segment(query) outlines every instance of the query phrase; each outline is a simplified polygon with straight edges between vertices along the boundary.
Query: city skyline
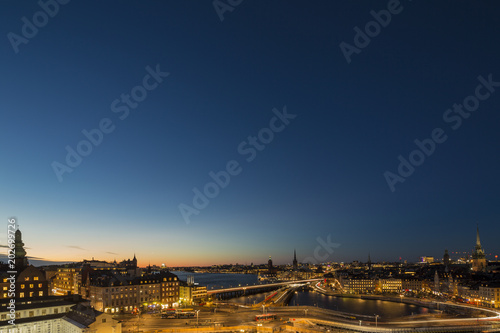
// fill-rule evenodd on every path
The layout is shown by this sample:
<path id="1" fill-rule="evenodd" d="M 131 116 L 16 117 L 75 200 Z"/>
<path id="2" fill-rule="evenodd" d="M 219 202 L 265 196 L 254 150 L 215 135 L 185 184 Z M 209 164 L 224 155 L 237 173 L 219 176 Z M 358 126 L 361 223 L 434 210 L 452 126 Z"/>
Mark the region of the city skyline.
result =
<path id="1" fill-rule="evenodd" d="M 436 262 L 441 262 L 445 253 L 449 255 L 450 260 L 458 261 L 460 259 L 472 260 L 477 250 L 477 245 L 481 249 L 479 230 L 478 225 L 476 228 L 476 245 L 474 249 L 470 251 L 449 251 L 445 249 L 442 256 L 440 255 L 434 256 L 422 255 L 417 258 L 409 259 L 400 257 L 392 260 L 371 260 L 370 252 L 366 258 L 360 258 L 349 261 L 345 261 L 345 263 L 358 262 L 364 263 L 367 262 L 403 262 L 413 263 L 421 261 L 420 259 L 427 257 L 432 258 Z M 119 254 L 109 252 L 98 257 L 93 256 L 90 258 L 85 257 L 75 260 L 62 260 L 64 261 L 51 260 L 51 258 L 39 258 L 26 255 L 30 263 L 35 266 L 57 265 L 69 263 L 73 263 L 92 260 L 110 262 L 117 262 L 126 261 L 128 257 L 117 257 Z M 207 267 L 217 265 L 243 265 L 247 266 L 252 264 L 257 265 L 267 265 L 269 260 L 274 257 L 270 255 L 261 262 L 262 258 L 259 258 L 254 261 L 248 262 L 243 262 L 236 260 L 224 262 L 204 264 L 193 264 L 167 265 L 168 261 L 163 261 L 160 263 L 152 263 L 150 260 L 146 261 L 138 262 L 139 267 L 146 267 L 150 265 L 159 267 L 163 266 L 168 267 Z M 313 264 L 330 263 L 334 262 L 339 263 L 344 263 L 343 260 L 320 260 L 328 254 L 327 247 L 321 247 L 321 250 L 316 252 L 319 254 L 322 249 L 324 254 L 311 257 L 305 257 L 297 262 L 302 265 Z M 272 264 L 281 265 L 286 265 L 293 266 L 296 258 L 296 248 L 293 252 L 292 260 L 282 259 L 287 256 L 281 256 L 278 263 L 274 258 Z M 493 253 L 484 253 L 486 260 L 494 261 L 498 261 L 498 255 Z M 0 253 L 0 261 L 7 262 L 7 256 Z M 109 258 L 110 254 L 114 259 L 103 259 L 103 257 Z M 78 250 L 87 251 L 86 249 L 78 248 Z M 66 246 L 69 248 L 74 248 L 77 246 Z M 134 252 L 133 257 L 136 258 L 136 253 Z M 31 249 L 28 245 L 27 249 Z"/>
<path id="2" fill-rule="evenodd" d="M 454 4 L 414 1 L 348 2 L 336 3 L 268 2 L 260 0 L 222 9 L 210 2 L 193 5 L 182 2 L 133 2 L 118 6 L 112 3 L 49 2 L 5 3 L 1 14 L 3 76 L 1 82 L 5 97 L 0 102 L 0 150 L 5 161 L 0 165 L 0 211 L 4 217 L 0 245 L 6 246 L 7 218 L 16 217 L 30 256 L 37 260 L 74 261 L 93 258 L 110 261 L 137 256 L 142 264 L 181 266 L 263 262 L 271 255 L 277 264 L 291 262 L 294 248 L 299 262 L 307 258 L 341 262 L 364 261 L 370 254 L 373 261 L 415 261 L 423 255 L 441 258 L 446 248 L 451 252 L 473 252 L 475 226 L 478 222 L 485 254 L 497 255 L 500 251 L 496 236 L 500 230 L 498 128 L 500 117 L 500 48 L 497 42 L 499 2 Z"/>

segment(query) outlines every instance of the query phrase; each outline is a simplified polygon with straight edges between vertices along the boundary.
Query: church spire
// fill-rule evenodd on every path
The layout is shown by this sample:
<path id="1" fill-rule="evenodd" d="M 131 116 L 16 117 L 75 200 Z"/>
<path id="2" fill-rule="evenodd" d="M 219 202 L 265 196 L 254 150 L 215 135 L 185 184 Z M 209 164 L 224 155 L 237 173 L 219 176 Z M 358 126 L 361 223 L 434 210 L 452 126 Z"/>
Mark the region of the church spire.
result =
<path id="1" fill-rule="evenodd" d="M 294 254 L 293 265 L 293 269 L 294 271 L 298 269 L 298 263 L 296 257 L 296 251 L 294 248 Z"/>
<path id="2" fill-rule="evenodd" d="M 476 243 L 476 248 L 481 248 L 480 238 L 479 233 L 479 228 L 477 223 L 477 228 Z"/>

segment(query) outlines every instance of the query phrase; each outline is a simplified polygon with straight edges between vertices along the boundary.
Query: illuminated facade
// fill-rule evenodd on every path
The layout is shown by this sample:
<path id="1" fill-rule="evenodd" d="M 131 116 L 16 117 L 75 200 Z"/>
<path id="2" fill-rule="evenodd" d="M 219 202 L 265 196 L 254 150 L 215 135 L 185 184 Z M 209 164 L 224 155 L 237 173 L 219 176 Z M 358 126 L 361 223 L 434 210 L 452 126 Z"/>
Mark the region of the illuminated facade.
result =
<path id="1" fill-rule="evenodd" d="M 114 313 L 126 312 L 130 312 L 136 309 L 151 307 L 173 307 L 179 300 L 179 282 L 177 276 L 171 273 L 163 272 L 163 273 L 150 275 L 128 279 L 118 275 L 97 276 L 91 277 L 88 297 L 92 306 L 99 311 Z"/>
<path id="2" fill-rule="evenodd" d="M 44 297 L 48 295 L 48 283 L 43 273 L 38 269 L 33 266 L 29 266 L 16 277 L 15 298 L 20 300 L 29 299 L 35 299 L 39 297 Z M 3 272 L 0 276 L 0 287 L 1 291 L 0 296 L 0 300 L 5 299 L 10 299 L 9 295 L 10 285 L 9 274 Z"/>
<path id="3" fill-rule="evenodd" d="M 377 286 L 376 290 L 381 292 L 384 293 L 398 293 L 402 292 L 402 280 L 400 279 L 393 278 L 390 278 L 386 279 L 379 279 L 377 282 Z"/>
<path id="4" fill-rule="evenodd" d="M 348 293 L 352 293 L 356 294 L 361 293 L 370 293 L 375 291 L 376 287 L 376 279 L 361 278 L 357 278 L 351 277 L 353 278 L 340 278 L 340 282 L 344 291 Z"/>
<path id="5" fill-rule="evenodd" d="M 80 269 L 76 268 L 58 268 L 56 275 L 53 279 L 52 286 L 52 291 L 51 289 L 53 295 L 62 295 L 79 294 L 81 282 L 81 276 Z"/>
<path id="6" fill-rule="evenodd" d="M 496 308 L 500 308 L 500 283 L 490 283 L 482 284 L 479 288 L 479 298 L 483 306 L 487 307 Z"/>

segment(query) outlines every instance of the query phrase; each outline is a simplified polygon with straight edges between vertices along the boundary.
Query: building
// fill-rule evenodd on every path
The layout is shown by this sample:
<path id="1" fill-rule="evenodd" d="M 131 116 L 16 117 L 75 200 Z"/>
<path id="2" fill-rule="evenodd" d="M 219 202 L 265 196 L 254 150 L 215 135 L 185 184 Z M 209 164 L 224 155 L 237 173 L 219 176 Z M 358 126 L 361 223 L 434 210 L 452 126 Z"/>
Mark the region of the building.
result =
<path id="1" fill-rule="evenodd" d="M 204 300 L 208 298 L 207 290 L 206 286 L 200 286 L 194 283 L 194 277 L 188 275 L 187 282 L 179 281 L 179 302 L 182 304 L 191 305 L 194 303 L 199 303 Z"/>
<path id="2" fill-rule="evenodd" d="M 57 297 L 45 297 L 45 298 L 32 301 L 24 301 L 16 302 L 15 316 L 10 310 L 5 303 L 0 306 L 0 332 L 6 332 L 19 333 L 23 332 L 52 333 L 58 332 L 73 333 L 85 333 L 89 332 L 104 333 L 121 333 L 121 323 L 111 317 L 111 315 L 102 313 L 82 304 L 78 301 L 64 299 Z"/>
<path id="3" fill-rule="evenodd" d="M 32 300 L 40 297 L 44 297 L 48 296 L 48 282 L 45 277 L 45 274 L 39 269 L 31 265 L 29 265 L 24 248 L 21 231 L 17 230 L 15 233 L 15 247 L 16 251 L 15 256 L 15 273 L 10 273 L 10 270 L 0 272 L 0 302 L 4 300 L 14 298 L 17 300 Z M 14 295 L 10 292 L 11 280 L 15 280 L 15 290 Z"/>
<path id="4" fill-rule="evenodd" d="M 202 301 L 207 299 L 208 295 L 207 292 L 207 288 L 206 286 L 202 286 L 196 285 L 192 287 L 192 298 L 193 302 L 198 303 Z"/>
<path id="5" fill-rule="evenodd" d="M 377 281 L 377 285 L 376 290 L 381 292 L 384 293 L 398 293 L 402 292 L 402 279 L 392 278 L 387 278 L 385 279 L 380 279 Z"/>
<path id="6" fill-rule="evenodd" d="M 167 307 L 171 307 L 177 305 L 179 301 L 179 281 L 176 275 L 169 272 L 164 271 L 159 274 L 161 277 L 161 302 L 162 306 Z"/>
<path id="7" fill-rule="evenodd" d="M 484 283 L 479 286 L 479 298 L 483 306 L 487 307 L 496 308 L 500 307 L 500 282 L 493 282 L 491 283 Z"/>
<path id="8" fill-rule="evenodd" d="M 343 290 L 347 293 L 358 294 L 371 293 L 375 291 L 376 287 L 376 280 L 368 278 L 360 277 L 354 277 L 342 278 L 341 276 L 340 282 Z"/>
<path id="9" fill-rule="evenodd" d="M 425 291 L 428 289 L 427 285 L 428 285 L 424 280 L 416 278 L 405 278 L 403 279 L 402 280 L 402 287 L 403 291 L 417 293 Z"/>
<path id="10" fill-rule="evenodd" d="M 474 251 L 472 255 L 472 270 L 476 272 L 483 271 L 485 271 L 486 267 L 486 262 L 485 253 L 481 246 L 478 227 L 477 225 L 476 241 L 476 245 Z"/>
<path id="11" fill-rule="evenodd" d="M 430 264 L 434 262 L 434 257 L 427 256 L 423 256 L 422 258 L 421 256 L 421 261 L 419 262 L 424 263 Z"/>
<path id="12" fill-rule="evenodd" d="M 64 295 L 79 294 L 81 285 L 81 268 L 71 268 L 67 267 L 65 268 L 58 268 L 56 273 L 52 281 L 51 291 L 52 295 L 57 295 L 59 296 Z"/>
<path id="13" fill-rule="evenodd" d="M 140 277 L 126 277 L 119 274 L 96 272 L 90 274 L 89 291 L 88 297 L 90 301 L 91 306 L 97 310 L 107 313 L 119 313 L 130 312 L 138 310 L 145 310 L 149 308 L 172 307 L 177 305 L 179 300 L 179 282 L 177 276 L 169 272 L 162 272 L 159 274 L 153 274 Z"/>
<path id="14" fill-rule="evenodd" d="M 293 271 L 297 271 L 298 269 L 298 264 L 296 256 L 296 251 L 294 248 L 294 255 L 292 267 Z"/>
<path id="15" fill-rule="evenodd" d="M 449 266 L 450 262 L 450 257 L 447 249 L 445 249 L 445 252 L 443 256 L 443 262 L 445 266 Z"/>

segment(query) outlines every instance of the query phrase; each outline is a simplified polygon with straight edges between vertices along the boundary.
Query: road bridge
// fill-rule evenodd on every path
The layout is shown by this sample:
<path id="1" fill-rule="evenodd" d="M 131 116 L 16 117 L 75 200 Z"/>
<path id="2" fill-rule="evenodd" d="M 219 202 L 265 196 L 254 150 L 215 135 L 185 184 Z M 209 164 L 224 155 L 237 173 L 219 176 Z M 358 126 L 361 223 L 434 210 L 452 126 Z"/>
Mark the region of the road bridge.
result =
<path id="1" fill-rule="evenodd" d="M 218 299 L 224 299 L 243 296 L 253 294 L 269 291 L 275 290 L 285 286 L 301 285 L 309 283 L 313 283 L 319 281 L 324 280 L 324 278 L 315 278 L 317 279 L 312 279 L 291 281 L 287 281 L 265 284 L 249 286 L 244 286 L 228 288 L 216 289 L 207 291 L 208 296 L 211 296 Z"/>

